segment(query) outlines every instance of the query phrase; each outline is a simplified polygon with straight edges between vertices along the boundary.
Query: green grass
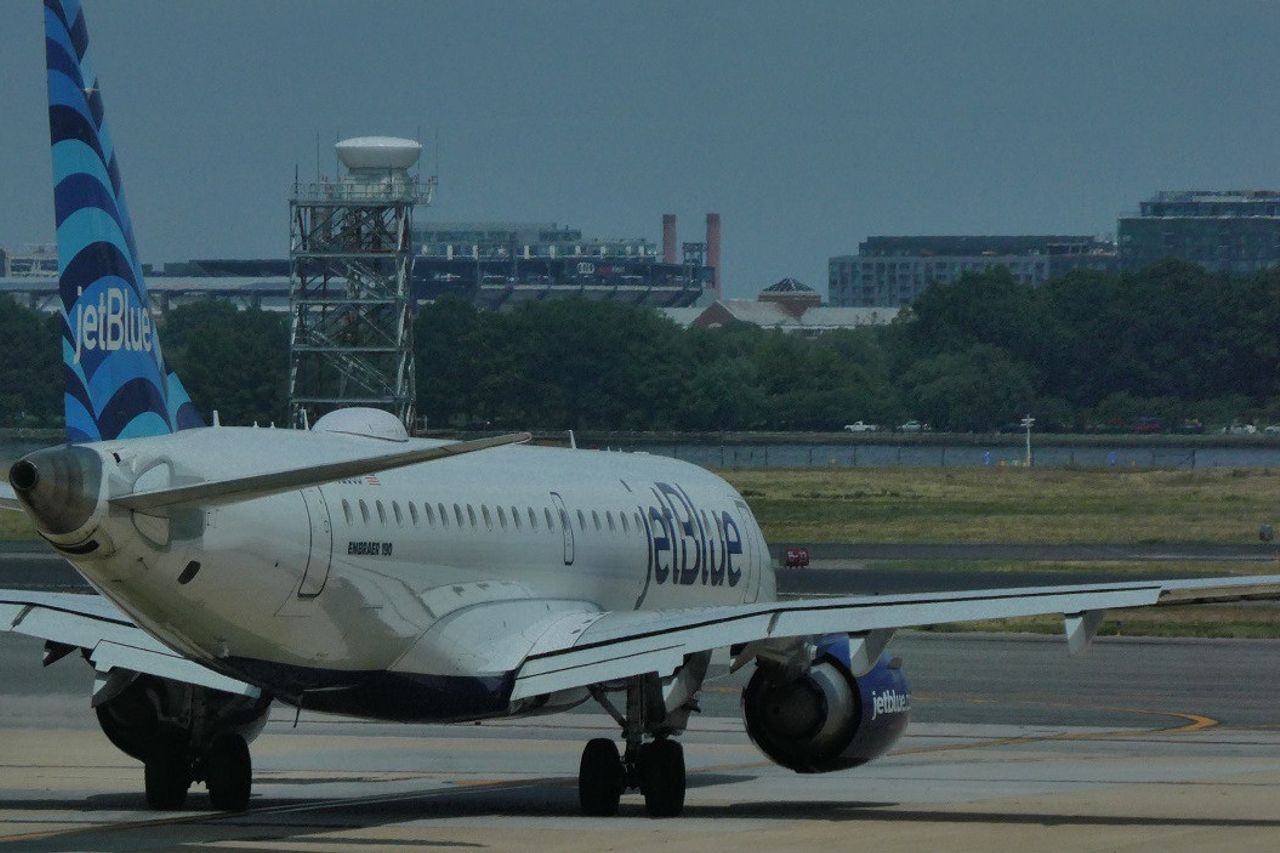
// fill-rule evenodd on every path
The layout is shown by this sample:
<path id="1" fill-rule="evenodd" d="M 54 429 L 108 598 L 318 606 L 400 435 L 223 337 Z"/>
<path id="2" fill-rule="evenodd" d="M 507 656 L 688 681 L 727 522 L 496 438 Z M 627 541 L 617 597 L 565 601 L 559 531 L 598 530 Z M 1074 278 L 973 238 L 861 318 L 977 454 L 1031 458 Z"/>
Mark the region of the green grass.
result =
<path id="1" fill-rule="evenodd" d="M 743 493 L 770 541 L 915 543 L 944 542 L 1131 544 L 1136 543 L 1239 543 L 1256 541 L 1259 525 L 1280 523 L 1280 475 L 1266 470 L 1140 471 L 1003 468 L 931 468 L 737 470 L 720 473 Z"/>
<path id="2" fill-rule="evenodd" d="M 771 542 L 1144 544 L 1255 543 L 1262 523 L 1280 527 L 1280 473 L 1254 469 L 1160 470 L 1151 471 L 1009 467 L 1003 468 L 932 468 L 743 470 L 721 472 L 745 497 Z M 1280 606 L 1259 603 L 1185 607 L 1166 607 L 1111 613 L 1099 632 L 1103 635 L 1280 638 Z M 1031 571 L 1060 571 L 1065 584 L 1073 571 L 1103 571 L 1146 576 L 1227 575 L 1277 572 L 1275 563 L 1113 563 L 914 561 L 881 564 L 877 567 L 907 566 L 941 572 L 982 570 L 1008 572 L 1011 586 L 1020 583 L 1016 575 Z M 1061 634 L 1061 617 L 1046 617 L 931 626 L 933 631 L 1011 631 Z"/>
<path id="3" fill-rule="evenodd" d="M 0 510 L 0 540 L 30 540 L 39 538 L 24 512 Z"/>

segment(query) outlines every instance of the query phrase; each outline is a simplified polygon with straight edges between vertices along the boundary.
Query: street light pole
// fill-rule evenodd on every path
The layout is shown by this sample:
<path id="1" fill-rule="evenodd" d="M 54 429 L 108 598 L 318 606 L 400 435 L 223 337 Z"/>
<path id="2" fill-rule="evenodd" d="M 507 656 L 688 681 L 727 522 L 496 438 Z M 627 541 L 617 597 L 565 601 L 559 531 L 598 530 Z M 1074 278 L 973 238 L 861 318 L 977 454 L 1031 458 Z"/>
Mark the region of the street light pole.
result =
<path id="1" fill-rule="evenodd" d="M 1022 419 L 1021 424 L 1025 429 L 1025 465 L 1029 468 L 1032 464 L 1031 429 L 1035 420 L 1029 413 Z"/>

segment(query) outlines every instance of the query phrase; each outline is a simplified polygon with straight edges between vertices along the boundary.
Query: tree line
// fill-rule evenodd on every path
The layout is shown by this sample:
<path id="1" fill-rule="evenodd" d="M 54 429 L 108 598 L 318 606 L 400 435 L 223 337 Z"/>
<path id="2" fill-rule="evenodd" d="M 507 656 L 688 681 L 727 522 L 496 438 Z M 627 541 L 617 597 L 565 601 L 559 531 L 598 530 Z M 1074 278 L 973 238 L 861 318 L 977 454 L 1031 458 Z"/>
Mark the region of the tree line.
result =
<path id="1" fill-rule="evenodd" d="M 462 300 L 444 299 L 420 309 L 415 325 L 419 412 L 431 427 L 640 430 L 834 430 L 856 419 L 890 425 L 912 417 L 951 431 L 989 431 L 1031 412 L 1041 425 L 1075 430 L 1157 416 L 1171 425 L 1190 418 L 1217 425 L 1237 420 L 1280 421 L 1280 270 L 1240 278 L 1210 273 L 1194 265 L 1168 261 L 1130 276 L 1079 271 L 1037 287 L 1019 283 L 1003 267 L 931 286 L 889 326 L 838 331 L 811 338 L 740 324 L 711 329 L 682 329 L 652 309 L 583 300 L 536 301 L 502 314 L 478 311 Z M 173 308 L 160 325 L 166 355 L 202 412 L 218 407 L 223 423 L 284 422 L 287 406 L 287 316 L 208 301 Z M 61 421 L 60 323 L 5 298 L 0 308 L 0 424 L 52 425 Z"/>

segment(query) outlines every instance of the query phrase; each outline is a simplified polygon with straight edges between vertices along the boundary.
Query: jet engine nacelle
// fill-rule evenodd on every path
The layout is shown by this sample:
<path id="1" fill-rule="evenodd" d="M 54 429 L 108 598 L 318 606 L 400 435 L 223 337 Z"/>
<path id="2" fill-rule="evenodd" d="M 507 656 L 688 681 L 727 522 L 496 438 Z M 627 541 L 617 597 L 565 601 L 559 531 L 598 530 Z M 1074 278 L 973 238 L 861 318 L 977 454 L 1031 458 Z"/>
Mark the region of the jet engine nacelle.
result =
<path id="1" fill-rule="evenodd" d="M 145 762 L 160 754 L 185 753 L 191 755 L 200 755 L 218 734 L 234 732 L 250 743 L 265 727 L 271 702 L 270 696 L 255 699 L 140 673 L 125 687 L 97 704 L 95 709 L 101 728 L 113 745 L 132 757 Z"/>
<path id="2" fill-rule="evenodd" d="M 758 666 L 741 697 L 747 732 L 757 747 L 776 763 L 800 773 L 822 773 L 859 766 L 885 753 L 903 734 L 909 721 L 910 691 L 898 661 L 884 655 L 867 674 L 856 677 L 850 672 L 847 639 L 841 637 L 838 643 L 825 643 L 809 670 L 797 678 L 787 679 L 781 669 Z"/>

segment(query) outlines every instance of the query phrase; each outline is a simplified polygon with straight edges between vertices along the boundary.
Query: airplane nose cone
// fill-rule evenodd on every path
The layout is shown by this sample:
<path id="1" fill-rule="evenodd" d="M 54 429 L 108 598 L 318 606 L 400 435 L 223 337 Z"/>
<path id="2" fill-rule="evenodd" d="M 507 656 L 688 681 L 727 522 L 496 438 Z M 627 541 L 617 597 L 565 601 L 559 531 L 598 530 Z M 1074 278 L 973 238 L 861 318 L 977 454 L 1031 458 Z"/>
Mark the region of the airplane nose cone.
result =
<path id="1" fill-rule="evenodd" d="M 41 530 L 54 535 L 72 533 L 85 525 L 97 511 L 103 471 L 101 460 L 96 453 L 84 447 L 68 445 L 34 452 L 22 458 L 10 468 L 9 481 L 19 499 L 27 508 Z"/>

